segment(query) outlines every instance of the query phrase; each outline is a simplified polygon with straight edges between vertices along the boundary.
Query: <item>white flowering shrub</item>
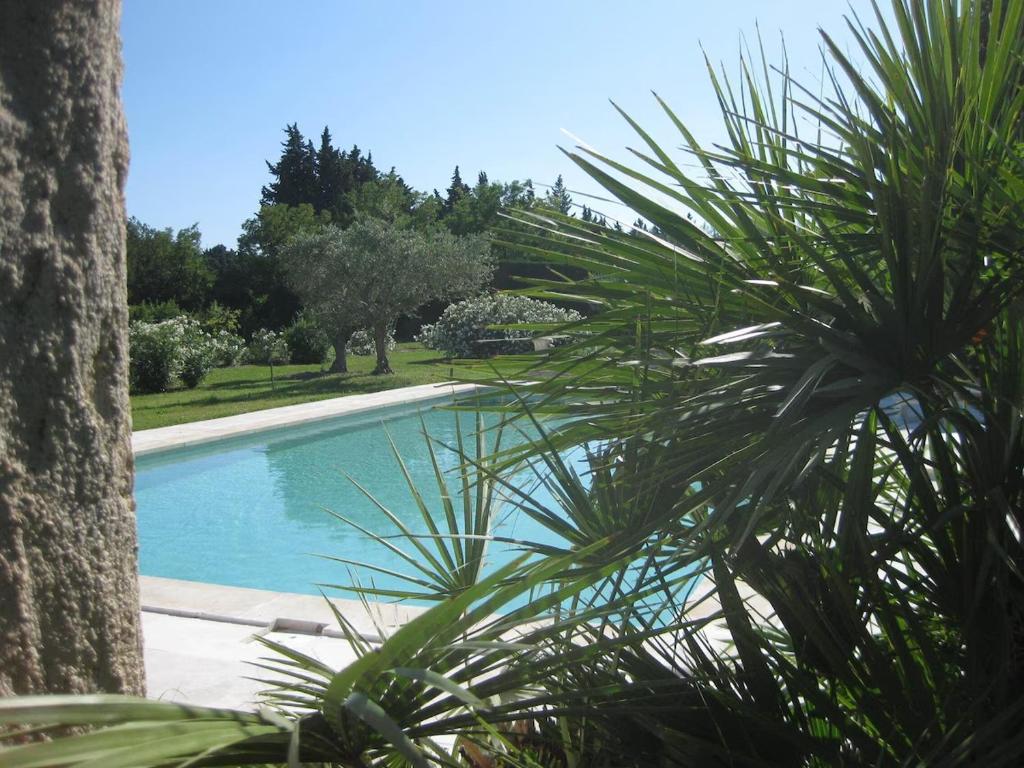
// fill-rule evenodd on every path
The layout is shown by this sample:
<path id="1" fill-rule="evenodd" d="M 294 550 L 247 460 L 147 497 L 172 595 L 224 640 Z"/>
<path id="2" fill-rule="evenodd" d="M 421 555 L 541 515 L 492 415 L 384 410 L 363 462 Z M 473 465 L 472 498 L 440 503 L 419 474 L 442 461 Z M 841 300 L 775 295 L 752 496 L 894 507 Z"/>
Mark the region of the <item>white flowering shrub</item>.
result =
<path id="1" fill-rule="evenodd" d="M 524 329 L 494 329 L 487 326 L 520 323 L 566 323 L 581 319 L 579 313 L 574 310 L 561 308 L 549 303 L 517 295 L 498 294 L 478 296 L 450 305 L 435 324 L 423 326 L 416 340 L 450 358 L 480 358 L 500 354 L 513 354 L 531 351 L 536 331 Z"/>
<path id="2" fill-rule="evenodd" d="M 214 336 L 204 330 L 196 319 L 185 316 L 159 322 L 131 322 L 129 335 L 130 351 L 130 384 L 134 392 L 165 392 L 177 376 L 189 389 L 197 386 L 219 360 L 236 353 L 241 341 L 229 333 Z"/>
<path id="3" fill-rule="evenodd" d="M 367 356 L 376 354 L 375 343 L 371 332 L 361 328 L 353 333 L 346 347 L 346 353 L 359 356 Z M 396 347 L 396 342 L 392 330 L 387 333 L 385 345 L 386 352 L 390 352 Z"/>
<path id="4" fill-rule="evenodd" d="M 288 363 L 290 359 L 290 352 L 284 334 L 261 328 L 254 333 L 245 354 L 246 362 L 257 364 L 271 365 Z"/>
<path id="5" fill-rule="evenodd" d="M 245 349 L 245 342 L 241 337 L 227 330 L 222 329 L 214 333 L 210 333 L 210 339 L 214 349 L 214 366 L 219 367 L 225 367 L 234 365 L 238 363 Z"/>
<path id="6" fill-rule="evenodd" d="M 169 326 L 170 320 L 158 323 L 134 322 L 130 324 L 129 333 L 130 363 L 129 371 L 131 391 L 145 393 L 166 391 L 170 386 L 180 365 L 179 349 L 181 344 Z"/>

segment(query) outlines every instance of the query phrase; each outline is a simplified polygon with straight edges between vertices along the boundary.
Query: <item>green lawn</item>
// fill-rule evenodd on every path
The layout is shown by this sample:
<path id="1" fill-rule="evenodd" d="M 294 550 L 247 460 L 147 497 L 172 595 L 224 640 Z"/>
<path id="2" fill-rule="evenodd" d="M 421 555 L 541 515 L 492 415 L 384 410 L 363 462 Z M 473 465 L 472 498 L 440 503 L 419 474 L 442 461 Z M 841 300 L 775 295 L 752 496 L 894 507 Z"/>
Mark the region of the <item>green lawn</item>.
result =
<path id="1" fill-rule="evenodd" d="M 317 365 L 274 366 L 275 387 L 271 387 L 269 367 L 251 365 L 213 370 L 198 388 L 190 390 L 182 388 L 163 393 L 131 396 L 133 429 L 141 430 L 226 416 L 270 408 L 349 395 L 450 380 L 451 366 L 438 357 L 438 353 L 424 348 L 418 343 L 400 344 L 389 357 L 394 375 L 373 376 L 374 358 L 370 356 L 350 356 L 348 362 L 350 371 L 346 374 L 327 374 Z"/>

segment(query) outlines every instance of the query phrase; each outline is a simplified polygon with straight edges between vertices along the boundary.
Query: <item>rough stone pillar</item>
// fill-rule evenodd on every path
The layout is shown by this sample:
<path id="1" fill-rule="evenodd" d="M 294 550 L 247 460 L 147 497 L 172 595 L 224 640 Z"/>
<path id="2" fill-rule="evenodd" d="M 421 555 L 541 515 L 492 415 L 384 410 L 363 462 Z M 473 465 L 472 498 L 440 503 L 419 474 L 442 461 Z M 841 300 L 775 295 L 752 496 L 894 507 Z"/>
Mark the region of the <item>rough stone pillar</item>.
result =
<path id="1" fill-rule="evenodd" d="M 127 135 L 121 105 L 120 0 L 1 0 L 0 5 L 0 694 L 56 692 L 143 692 L 128 391 L 124 187 L 128 162 Z"/>

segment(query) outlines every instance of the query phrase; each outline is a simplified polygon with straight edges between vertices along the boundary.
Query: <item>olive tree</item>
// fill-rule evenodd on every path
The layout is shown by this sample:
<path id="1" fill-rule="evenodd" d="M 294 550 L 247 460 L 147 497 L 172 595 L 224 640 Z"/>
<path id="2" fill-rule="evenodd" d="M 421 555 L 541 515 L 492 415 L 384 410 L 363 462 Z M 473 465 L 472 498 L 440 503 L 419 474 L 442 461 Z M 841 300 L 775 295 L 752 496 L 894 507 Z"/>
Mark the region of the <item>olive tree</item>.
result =
<path id="1" fill-rule="evenodd" d="M 351 278 L 352 270 L 351 253 L 341 246 L 340 230 L 334 226 L 325 226 L 315 230 L 301 232 L 289 240 L 279 255 L 289 286 L 299 297 L 307 313 L 327 334 L 335 351 L 335 359 L 329 371 L 333 373 L 347 373 L 346 347 L 353 332 L 360 327 L 361 317 L 354 291 L 355 286 Z"/>
<path id="2" fill-rule="evenodd" d="M 487 240 L 480 236 L 458 237 L 445 231 L 412 229 L 379 219 L 363 217 L 344 230 L 328 225 L 315 234 L 297 236 L 290 242 L 285 260 L 290 279 L 305 303 L 317 316 L 332 321 L 330 327 L 348 334 L 357 326 L 367 327 L 374 340 L 377 358 L 374 374 L 392 373 L 386 347 L 388 333 L 401 315 L 411 313 L 429 300 L 461 298 L 477 292 L 489 281 L 495 266 Z"/>

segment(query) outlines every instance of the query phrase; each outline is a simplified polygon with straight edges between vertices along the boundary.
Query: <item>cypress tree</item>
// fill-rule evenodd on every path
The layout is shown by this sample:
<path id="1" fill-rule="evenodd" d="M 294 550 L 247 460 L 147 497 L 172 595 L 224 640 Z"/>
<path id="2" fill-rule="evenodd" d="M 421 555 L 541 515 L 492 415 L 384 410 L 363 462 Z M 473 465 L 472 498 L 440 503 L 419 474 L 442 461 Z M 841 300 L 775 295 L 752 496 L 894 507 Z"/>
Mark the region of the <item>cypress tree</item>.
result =
<path id="1" fill-rule="evenodd" d="M 456 165 L 452 176 L 451 183 L 447 191 L 447 197 L 444 204 L 444 212 L 449 215 L 458 201 L 470 192 L 470 187 L 462 181 L 458 165 Z"/>
<path id="2" fill-rule="evenodd" d="M 283 148 L 281 157 L 276 164 L 266 163 L 275 180 L 262 188 L 261 205 L 283 204 L 292 206 L 304 203 L 314 204 L 318 196 L 317 163 L 316 153 L 311 142 L 305 141 L 296 124 L 292 124 L 285 127 L 286 139 L 282 144 Z"/>
<path id="3" fill-rule="evenodd" d="M 321 136 L 320 147 L 316 154 L 316 164 L 318 193 L 316 201 L 312 201 L 317 213 L 327 210 L 335 220 L 342 219 L 347 212 L 344 197 L 352 185 L 350 170 L 345 162 L 341 152 L 332 146 L 332 139 L 329 128 L 325 126 Z"/>
<path id="4" fill-rule="evenodd" d="M 572 206 L 572 199 L 565 186 L 562 175 L 560 174 L 547 196 L 547 203 L 553 208 L 564 214 L 569 214 Z"/>

